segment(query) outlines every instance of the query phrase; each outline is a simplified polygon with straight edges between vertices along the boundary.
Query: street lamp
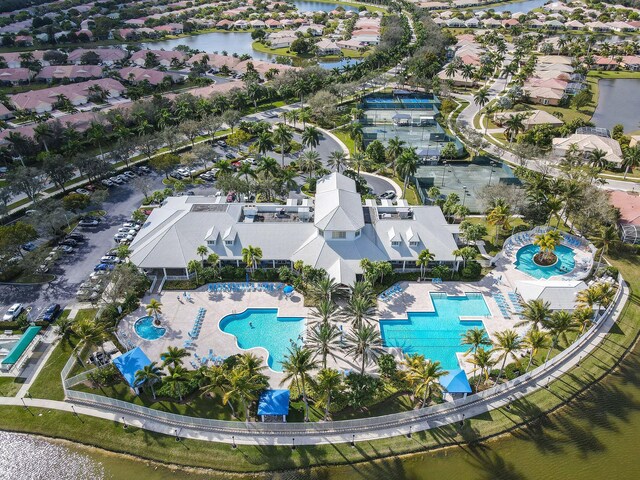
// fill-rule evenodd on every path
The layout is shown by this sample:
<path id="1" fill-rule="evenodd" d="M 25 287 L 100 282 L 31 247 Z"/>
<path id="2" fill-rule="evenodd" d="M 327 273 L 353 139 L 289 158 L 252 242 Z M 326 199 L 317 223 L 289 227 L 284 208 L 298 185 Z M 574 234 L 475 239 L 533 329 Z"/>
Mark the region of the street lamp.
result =
<path id="1" fill-rule="evenodd" d="M 468 191 L 468 190 L 467 186 L 463 186 L 463 201 L 462 206 L 465 206 L 466 199 Z"/>
<path id="2" fill-rule="evenodd" d="M 496 163 L 492 161 L 490 165 L 491 165 L 490 174 L 489 182 L 488 185 L 491 186 L 492 176 L 495 170 L 494 169 L 495 165 L 496 167 Z"/>
<path id="3" fill-rule="evenodd" d="M 443 168 L 442 179 L 441 186 L 444 186 L 445 173 L 447 168 L 447 160 L 443 161 Z"/>

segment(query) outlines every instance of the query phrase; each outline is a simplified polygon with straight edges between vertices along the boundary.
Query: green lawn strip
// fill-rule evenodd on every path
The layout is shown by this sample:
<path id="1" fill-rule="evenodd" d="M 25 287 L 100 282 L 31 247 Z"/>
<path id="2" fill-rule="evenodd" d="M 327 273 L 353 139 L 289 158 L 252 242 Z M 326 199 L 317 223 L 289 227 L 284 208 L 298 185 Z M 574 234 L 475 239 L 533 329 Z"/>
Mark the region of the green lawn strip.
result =
<path id="1" fill-rule="evenodd" d="M 330 132 L 335 135 L 339 140 L 343 142 L 349 151 L 352 156 L 355 152 L 355 145 L 353 140 L 345 130 L 341 129 L 337 129 Z"/>
<path id="2" fill-rule="evenodd" d="M 15 396 L 23 383 L 22 379 L 17 378 L 13 377 L 0 377 L 0 397 L 11 397 Z"/>

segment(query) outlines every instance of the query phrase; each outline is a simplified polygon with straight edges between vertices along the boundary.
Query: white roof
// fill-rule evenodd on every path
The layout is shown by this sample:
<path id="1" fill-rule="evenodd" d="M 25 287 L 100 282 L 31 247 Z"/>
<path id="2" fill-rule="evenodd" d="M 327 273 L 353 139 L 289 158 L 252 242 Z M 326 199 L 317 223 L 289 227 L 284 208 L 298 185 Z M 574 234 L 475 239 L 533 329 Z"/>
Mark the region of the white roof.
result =
<path id="1" fill-rule="evenodd" d="M 355 231 L 361 229 L 364 225 L 364 218 L 361 203 L 361 198 L 356 189 L 355 181 L 343 175 L 333 173 L 317 181 L 316 194 L 315 225 L 322 230 L 337 231 Z"/>
<path id="2" fill-rule="evenodd" d="M 550 308 L 554 310 L 574 310 L 576 306 L 576 297 L 577 293 L 587 288 L 587 285 L 582 281 L 540 280 L 522 281 L 517 283 L 517 291 L 522 297 L 525 302 L 537 299 L 540 299 L 550 303 Z"/>

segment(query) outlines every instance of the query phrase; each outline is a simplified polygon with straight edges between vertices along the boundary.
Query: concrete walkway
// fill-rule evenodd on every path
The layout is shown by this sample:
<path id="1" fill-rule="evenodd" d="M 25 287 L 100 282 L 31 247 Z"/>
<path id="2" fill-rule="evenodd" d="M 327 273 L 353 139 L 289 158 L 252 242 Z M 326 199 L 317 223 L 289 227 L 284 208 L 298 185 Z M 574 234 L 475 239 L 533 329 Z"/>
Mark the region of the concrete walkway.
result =
<path id="1" fill-rule="evenodd" d="M 622 293 L 617 296 L 608 316 L 602 319 L 575 344 L 529 374 L 483 392 L 455 401 L 405 413 L 352 421 L 318 422 L 307 424 L 268 424 L 232 422 L 220 422 L 224 427 L 212 429 L 197 426 L 193 423 L 177 423 L 154 417 L 90 405 L 83 405 L 51 400 L 10 397 L 0 397 L 0 405 L 46 408 L 86 415 L 117 422 L 172 436 L 208 441 L 254 445 L 291 445 L 295 436 L 295 445 L 309 445 L 335 443 L 357 442 L 391 437 L 453 424 L 504 406 L 522 397 L 547 386 L 569 372 L 600 345 L 621 313 L 629 294 L 628 288 L 622 284 Z"/>

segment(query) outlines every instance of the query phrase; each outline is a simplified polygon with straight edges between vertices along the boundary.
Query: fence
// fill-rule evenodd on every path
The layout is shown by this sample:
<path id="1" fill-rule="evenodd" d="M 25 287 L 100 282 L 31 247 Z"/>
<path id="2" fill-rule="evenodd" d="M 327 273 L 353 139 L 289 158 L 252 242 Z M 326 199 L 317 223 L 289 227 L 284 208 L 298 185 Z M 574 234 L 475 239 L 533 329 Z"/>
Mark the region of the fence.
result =
<path id="1" fill-rule="evenodd" d="M 461 409 L 492 400 L 500 400 L 512 395 L 515 388 L 529 392 L 541 388 L 539 381 L 549 376 L 572 359 L 579 361 L 583 353 L 583 348 L 588 347 L 600 332 L 602 326 L 618 304 L 626 288 L 620 275 L 618 279 L 620 286 L 612 303 L 585 334 L 578 338 L 574 343 L 547 362 L 532 371 L 505 383 L 467 397 L 417 410 L 377 417 L 329 422 L 303 423 L 269 423 L 225 421 L 179 415 L 152 409 L 108 397 L 70 390 L 65 389 L 66 399 L 72 401 L 105 408 L 125 414 L 132 414 L 161 423 L 173 428 L 197 428 L 222 434 L 235 435 L 259 435 L 266 437 L 298 435 L 358 434 L 385 429 L 397 429 L 403 426 L 409 427 L 420 422 L 433 422 L 446 415 L 465 413 Z"/>

